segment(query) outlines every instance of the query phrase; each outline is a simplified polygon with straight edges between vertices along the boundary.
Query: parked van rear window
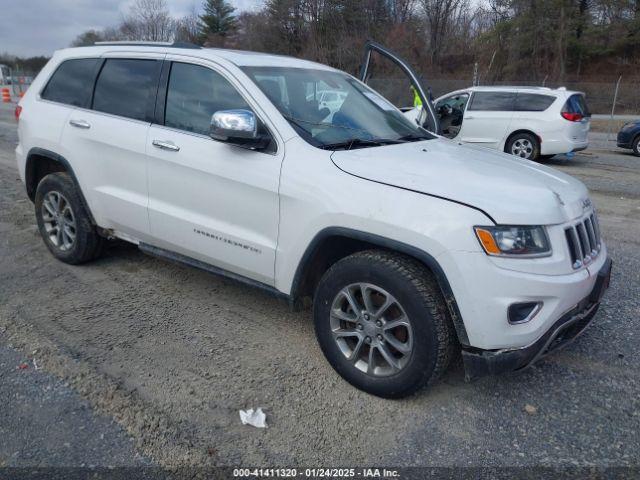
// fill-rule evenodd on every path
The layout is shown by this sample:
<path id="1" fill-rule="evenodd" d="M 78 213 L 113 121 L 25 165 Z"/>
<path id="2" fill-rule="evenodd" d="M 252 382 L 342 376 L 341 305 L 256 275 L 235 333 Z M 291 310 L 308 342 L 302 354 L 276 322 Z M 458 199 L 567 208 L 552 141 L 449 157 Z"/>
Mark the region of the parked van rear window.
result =
<path id="1" fill-rule="evenodd" d="M 517 111 L 522 111 L 539 112 L 544 111 L 555 101 L 556 97 L 548 95 L 522 93 L 518 93 L 516 98 L 515 109 Z"/>
<path id="2" fill-rule="evenodd" d="M 93 85 L 95 70 L 98 60 L 97 58 L 89 58 L 85 59 L 73 59 L 62 62 L 52 76 L 42 93 L 41 98 L 48 100 L 80 107 L 84 107 L 88 106 Z"/>
<path id="3" fill-rule="evenodd" d="M 575 94 L 570 96 L 566 102 L 562 111 L 570 113 L 577 113 L 587 117 L 591 115 L 588 108 L 584 95 L 580 94 Z"/>
<path id="4" fill-rule="evenodd" d="M 468 110 L 483 111 L 513 111 L 516 96 L 516 92 L 475 92 L 472 97 L 471 103 Z"/>
<path id="5" fill-rule="evenodd" d="M 156 92 L 159 73 L 161 65 L 161 61 L 138 59 L 107 59 L 96 82 L 93 104 L 94 110 L 139 120 L 147 120 L 151 115 Z"/>

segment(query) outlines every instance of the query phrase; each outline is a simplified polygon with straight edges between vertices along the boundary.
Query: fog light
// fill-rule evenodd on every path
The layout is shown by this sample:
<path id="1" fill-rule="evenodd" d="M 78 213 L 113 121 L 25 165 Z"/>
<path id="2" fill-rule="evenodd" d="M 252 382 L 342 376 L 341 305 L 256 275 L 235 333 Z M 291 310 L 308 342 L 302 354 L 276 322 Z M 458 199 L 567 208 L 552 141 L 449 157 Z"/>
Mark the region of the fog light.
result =
<path id="1" fill-rule="evenodd" d="M 525 323 L 533 319 L 541 309 L 544 304 L 541 302 L 524 302 L 520 303 L 515 303 L 510 305 L 508 309 L 508 321 L 512 324 L 518 324 Z"/>

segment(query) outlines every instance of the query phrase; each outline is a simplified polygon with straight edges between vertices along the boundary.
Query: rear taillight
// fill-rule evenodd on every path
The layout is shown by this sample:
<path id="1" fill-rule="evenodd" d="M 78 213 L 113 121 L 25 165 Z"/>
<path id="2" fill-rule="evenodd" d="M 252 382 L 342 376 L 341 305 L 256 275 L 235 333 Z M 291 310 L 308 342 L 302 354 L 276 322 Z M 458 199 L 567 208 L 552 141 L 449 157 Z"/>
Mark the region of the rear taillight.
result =
<path id="1" fill-rule="evenodd" d="M 14 112 L 15 117 L 16 121 L 19 121 L 20 116 L 22 111 L 22 107 L 19 105 L 17 105 Z"/>
<path id="2" fill-rule="evenodd" d="M 561 112 L 562 117 L 568 121 L 577 122 L 581 121 L 584 117 L 583 115 L 579 113 Z"/>

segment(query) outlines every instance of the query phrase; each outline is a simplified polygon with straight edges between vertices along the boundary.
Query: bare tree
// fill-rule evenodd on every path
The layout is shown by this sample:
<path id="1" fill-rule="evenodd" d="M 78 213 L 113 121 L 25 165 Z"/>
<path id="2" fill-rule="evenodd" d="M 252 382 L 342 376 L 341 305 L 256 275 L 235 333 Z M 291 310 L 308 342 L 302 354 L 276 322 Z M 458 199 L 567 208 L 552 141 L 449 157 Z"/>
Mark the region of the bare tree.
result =
<path id="1" fill-rule="evenodd" d="M 135 41 L 172 41 L 175 35 L 175 22 L 169 12 L 167 5 L 166 0 L 136 0 L 123 20 L 120 30 L 124 39 Z"/>
<path id="2" fill-rule="evenodd" d="M 90 46 L 99 41 L 103 40 L 102 32 L 95 30 L 91 29 L 84 32 L 77 36 L 72 42 L 70 46 L 73 47 Z"/>
<path id="3" fill-rule="evenodd" d="M 437 64 L 443 48 L 445 38 L 459 13 L 462 7 L 467 7 L 467 3 L 463 0 L 420 0 L 420 2 L 428 29 L 429 43 L 432 64 Z"/>
<path id="4" fill-rule="evenodd" d="M 190 12 L 185 16 L 176 20 L 175 29 L 175 41 L 187 42 L 197 44 L 201 44 L 202 38 L 200 34 L 200 19 L 195 3 L 192 7 Z"/>

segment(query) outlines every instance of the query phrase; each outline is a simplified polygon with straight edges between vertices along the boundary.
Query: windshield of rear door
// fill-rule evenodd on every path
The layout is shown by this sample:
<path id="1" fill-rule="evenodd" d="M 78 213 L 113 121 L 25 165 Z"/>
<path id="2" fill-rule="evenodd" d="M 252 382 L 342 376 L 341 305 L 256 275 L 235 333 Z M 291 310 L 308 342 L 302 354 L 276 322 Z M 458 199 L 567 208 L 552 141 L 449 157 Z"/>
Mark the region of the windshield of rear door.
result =
<path id="1" fill-rule="evenodd" d="M 330 150 L 360 148 L 431 139 L 435 137 L 406 117 L 387 100 L 352 77 L 342 72 L 325 70 L 281 67 L 243 67 L 243 71 L 248 74 L 257 85 L 301 136 L 304 140 L 316 147 Z"/>

